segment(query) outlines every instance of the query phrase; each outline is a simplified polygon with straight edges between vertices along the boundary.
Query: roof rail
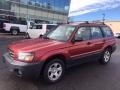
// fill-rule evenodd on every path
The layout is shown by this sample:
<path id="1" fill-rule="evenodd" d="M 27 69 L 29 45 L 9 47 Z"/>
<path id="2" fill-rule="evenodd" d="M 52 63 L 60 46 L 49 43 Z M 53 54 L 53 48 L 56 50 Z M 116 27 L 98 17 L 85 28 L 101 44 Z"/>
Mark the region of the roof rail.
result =
<path id="1" fill-rule="evenodd" d="M 86 24 L 89 24 L 89 21 L 85 21 Z"/>
<path id="2" fill-rule="evenodd" d="M 89 24 L 89 21 L 82 21 L 77 23 L 80 23 L 78 24 L 84 23 L 85 24 Z"/>
<path id="3" fill-rule="evenodd" d="M 101 24 L 105 25 L 105 23 L 100 21 L 93 21 L 93 23 L 100 24 Z"/>

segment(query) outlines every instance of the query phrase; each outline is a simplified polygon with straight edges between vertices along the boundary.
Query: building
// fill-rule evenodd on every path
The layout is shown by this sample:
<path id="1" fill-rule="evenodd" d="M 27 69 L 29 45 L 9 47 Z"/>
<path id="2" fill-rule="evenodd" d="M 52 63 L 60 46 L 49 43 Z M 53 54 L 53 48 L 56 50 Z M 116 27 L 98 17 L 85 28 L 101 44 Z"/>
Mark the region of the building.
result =
<path id="1" fill-rule="evenodd" d="M 120 21 L 105 21 L 105 25 L 106 23 L 109 27 L 110 25 L 110 27 L 113 31 L 113 32 L 116 36 L 116 33 L 120 33 Z"/>
<path id="2" fill-rule="evenodd" d="M 50 23 L 63 23 L 67 22 L 68 13 L 69 9 L 69 6 L 70 0 L 0 0 L 0 21 L 2 21 L 6 22 L 13 21 L 11 22 L 18 20 L 18 19 L 27 20 L 32 20 L 36 22 L 37 23 L 41 23 L 45 22 Z"/>

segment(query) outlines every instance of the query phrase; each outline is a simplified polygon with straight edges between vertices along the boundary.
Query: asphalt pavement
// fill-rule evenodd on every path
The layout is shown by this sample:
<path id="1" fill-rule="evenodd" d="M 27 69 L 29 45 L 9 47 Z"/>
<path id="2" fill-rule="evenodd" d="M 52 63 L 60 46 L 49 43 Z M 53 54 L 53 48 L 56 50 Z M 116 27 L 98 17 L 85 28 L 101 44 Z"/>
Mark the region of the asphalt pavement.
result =
<path id="1" fill-rule="evenodd" d="M 43 84 L 42 81 L 38 80 L 33 80 L 31 79 L 27 80 L 16 77 L 14 74 L 9 71 L 7 66 L 1 62 L 2 57 L 1 56 L 1 55 L 7 51 L 7 47 L 11 42 L 20 40 L 21 39 L 25 39 L 21 36 L 13 37 L 8 36 L 11 38 L 6 38 L 6 35 L 1 36 L 0 34 L 0 89 L 1 90 L 120 90 L 120 41 L 118 38 L 117 41 L 117 50 L 113 53 L 112 58 L 109 64 L 104 66 L 105 65 L 100 65 L 97 61 L 91 62 L 77 66 L 71 68 L 67 70 L 62 80 L 59 82 L 55 84 L 49 85 Z"/>

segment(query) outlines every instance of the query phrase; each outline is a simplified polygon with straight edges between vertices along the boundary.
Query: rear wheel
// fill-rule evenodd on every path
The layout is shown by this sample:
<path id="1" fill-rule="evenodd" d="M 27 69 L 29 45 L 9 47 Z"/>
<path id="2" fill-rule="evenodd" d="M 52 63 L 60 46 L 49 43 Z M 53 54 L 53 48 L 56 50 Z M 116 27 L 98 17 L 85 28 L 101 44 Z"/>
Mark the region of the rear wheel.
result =
<path id="1" fill-rule="evenodd" d="M 12 31 L 11 29 L 11 34 L 13 35 L 17 35 L 18 34 L 18 30 L 13 29 Z"/>
<path id="2" fill-rule="evenodd" d="M 110 61 L 111 57 L 111 48 L 110 50 L 109 48 L 105 50 L 100 60 L 98 61 L 102 64 L 106 64 Z"/>
<path id="3" fill-rule="evenodd" d="M 63 61 L 59 59 L 52 59 L 54 60 L 49 61 L 46 65 L 43 72 L 43 77 L 46 83 L 54 83 L 60 80 L 61 80 L 61 79 L 63 76 L 65 71 L 65 67 Z"/>

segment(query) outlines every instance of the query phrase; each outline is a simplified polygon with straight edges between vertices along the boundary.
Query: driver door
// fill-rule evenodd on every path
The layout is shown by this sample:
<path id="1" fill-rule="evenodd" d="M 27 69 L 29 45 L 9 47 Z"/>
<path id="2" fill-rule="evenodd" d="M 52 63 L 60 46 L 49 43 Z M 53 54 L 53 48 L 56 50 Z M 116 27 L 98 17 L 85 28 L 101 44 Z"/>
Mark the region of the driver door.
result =
<path id="1" fill-rule="evenodd" d="M 76 33 L 75 36 L 75 41 L 72 45 L 69 51 L 72 61 L 74 59 L 78 59 L 85 56 L 86 55 L 87 55 L 91 52 L 90 48 L 92 48 L 92 43 L 90 42 L 91 38 L 91 31 L 89 27 L 80 27 Z M 78 40 L 76 39 L 80 39 L 80 41 Z"/>

